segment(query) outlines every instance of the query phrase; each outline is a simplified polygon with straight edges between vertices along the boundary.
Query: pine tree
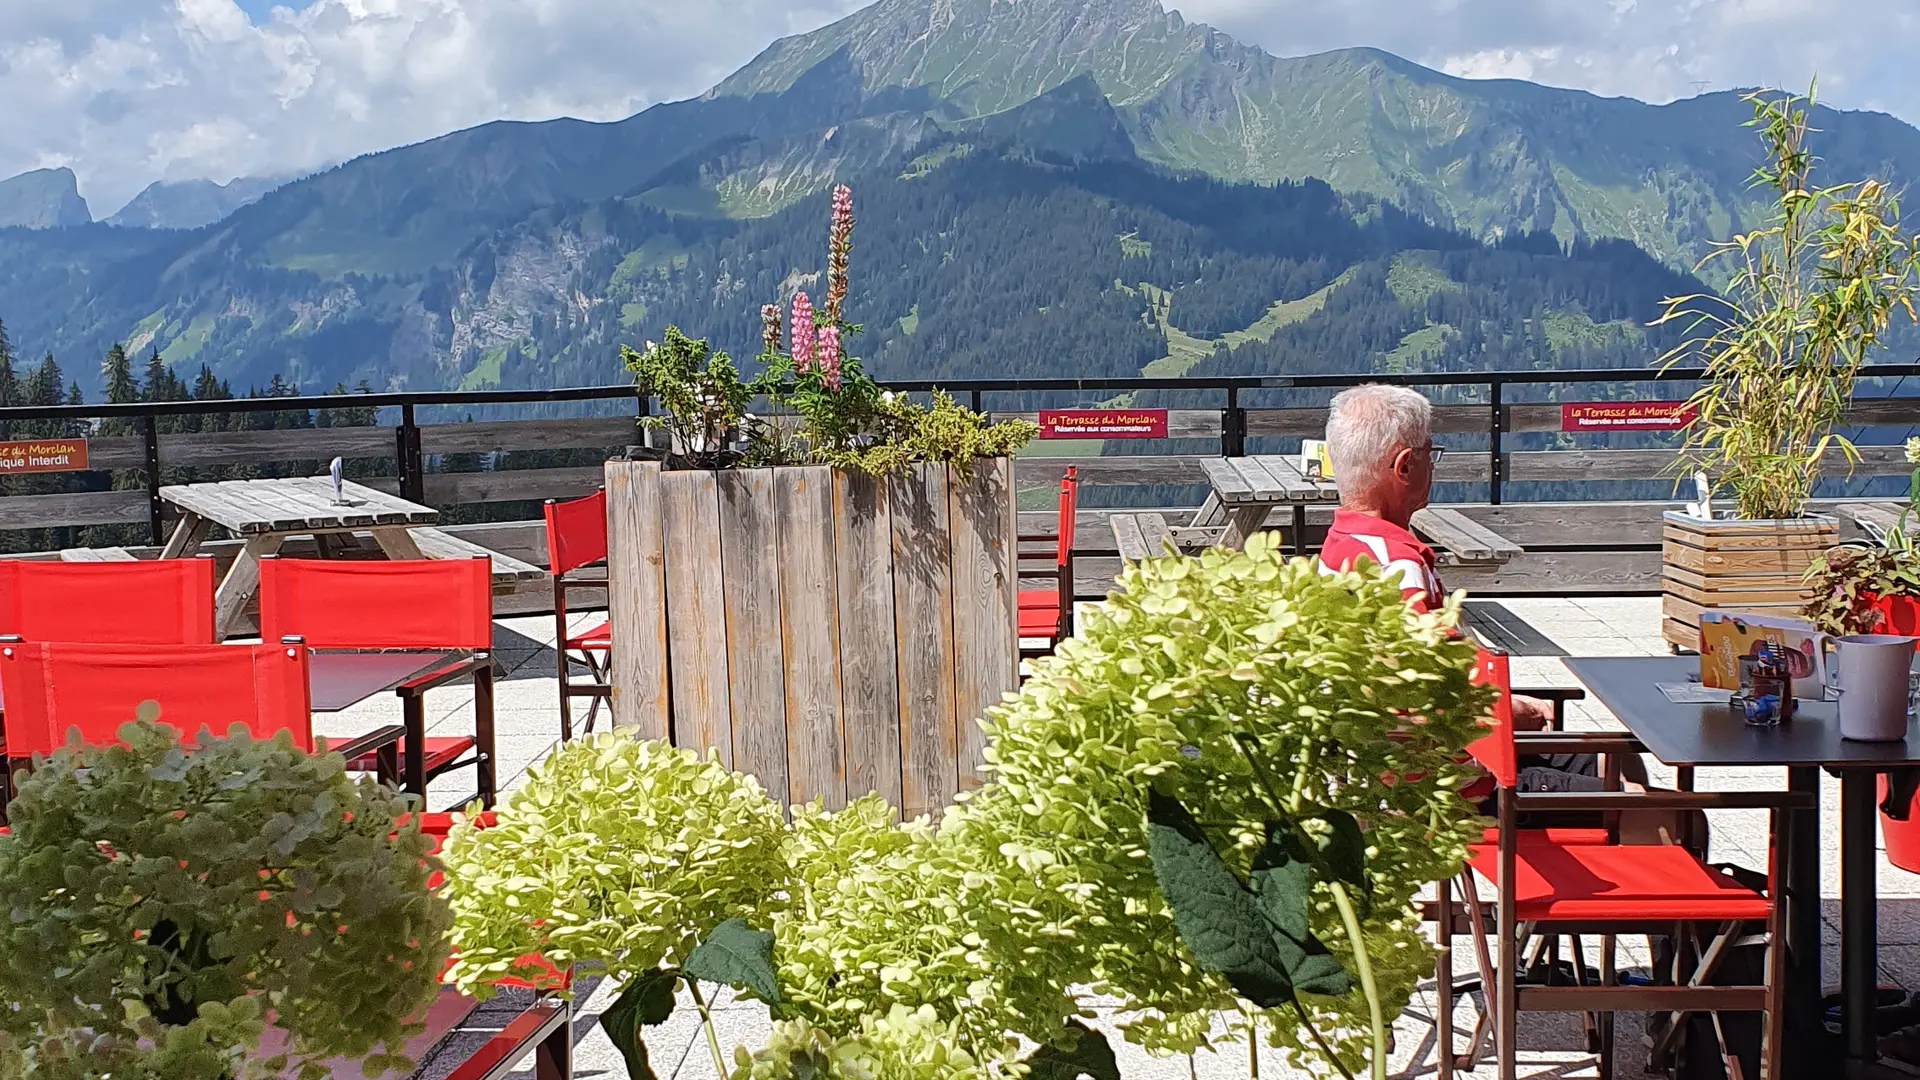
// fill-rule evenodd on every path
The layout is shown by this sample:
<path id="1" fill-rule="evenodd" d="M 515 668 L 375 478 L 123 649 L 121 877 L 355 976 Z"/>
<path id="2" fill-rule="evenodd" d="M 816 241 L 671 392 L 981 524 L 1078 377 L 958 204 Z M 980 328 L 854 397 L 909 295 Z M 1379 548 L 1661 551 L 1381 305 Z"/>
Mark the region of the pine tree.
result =
<path id="1" fill-rule="evenodd" d="M 132 375 L 130 361 L 122 344 L 115 343 L 108 351 L 102 363 L 102 382 L 108 403 L 116 404 L 136 402 L 140 399 L 139 389 Z"/>

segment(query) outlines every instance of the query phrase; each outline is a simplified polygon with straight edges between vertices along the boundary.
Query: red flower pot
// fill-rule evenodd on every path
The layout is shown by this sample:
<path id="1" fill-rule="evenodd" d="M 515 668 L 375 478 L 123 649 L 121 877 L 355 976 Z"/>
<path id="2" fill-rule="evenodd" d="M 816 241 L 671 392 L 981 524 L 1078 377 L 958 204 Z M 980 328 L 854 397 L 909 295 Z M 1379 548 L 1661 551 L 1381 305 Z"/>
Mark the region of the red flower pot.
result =
<path id="1" fill-rule="evenodd" d="M 1883 811 L 1880 815 L 1883 840 L 1888 860 L 1894 865 L 1911 872 L 1920 873 L 1920 804 L 1909 809 L 1909 819 L 1905 821 L 1894 820 Z M 1878 778 L 1878 796 L 1883 801 L 1887 794 L 1887 778 Z M 1920 797 L 1916 797 L 1916 803 L 1920 803 Z"/>

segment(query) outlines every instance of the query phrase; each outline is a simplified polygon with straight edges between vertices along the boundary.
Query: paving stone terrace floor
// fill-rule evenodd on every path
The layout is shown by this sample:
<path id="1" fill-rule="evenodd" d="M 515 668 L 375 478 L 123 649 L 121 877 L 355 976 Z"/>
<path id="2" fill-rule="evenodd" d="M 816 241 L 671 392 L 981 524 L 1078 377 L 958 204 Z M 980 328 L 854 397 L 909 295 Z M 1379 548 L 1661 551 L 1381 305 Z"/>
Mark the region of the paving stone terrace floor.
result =
<path id="1" fill-rule="evenodd" d="M 1535 631 L 1512 662 L 1515 685 L 1577 685 L 1559 656 L 1662 655 L 1659 598 L 1501 599 L 1499 604 Z M 559 740 L 552 617 L 501 619 L 496 627 L 496 652 L 506 672 L 496 686 L 498 773 L 505 793 L 523 785 L 527 767 L 551 752 Z M 1879 959 L 1882 982 L 1920 990 L 1920 876 L 1891 866 L 1882 850 L 1879 859 Z M 1522 1076 L 1583 1077 L 1596 1075 L 1576 1016 L 1522 1016 Z M 1154 1058 L 1117 1040 L 1122 1074 L 1130 1080 L 1219 1080 L 1250 1076 L 1248 1049 L 1242 1044 L 1189 1058 Z M 678 1080 L 713 1080 L 713 1066 L 693 1010 L 684 1008 L 647 1039 L 657 1072 Z M 1838 983 L 1838 784 L 1823 776 L 1822 810 L 1825 984 Z M 601 984 L 583 998 L 576 1026 L 576 1076 L 617 1080 L 628 1073 L 595 1021 L 611 1000 L 611 987 Z M 1394 1076 L 1433 1074 L 1433 997 L 1428 984 L 1395 1023 Z M 1765 814 L 1721 811 L 1712 815 L 1711 859 L 1764 869 Z M 729 1054 L 735 1044 L 759 1047 L 770 1025 L 764 1009 L 751 1001 L 731 1002 L 723 997 L 717 1012 L 718 1035 Z M 393 696 L 381 695 L 343 713 L 315 717 L 320 733 L 345 736 L 400 719 Z M 447 686 L 428 697 L 430 730 L 470 731 L 471 690 Z M 1700 770 L 1697 785 L 1703 790 L 1782 789 L 1783 769 L 1729 770 Z M 1640 1017 L 1622 1014 L 1617 1025 L 1616 1075 L 1637 1076 L 1642 1061 Z M 1572 704 L 1569 725 L 1573 730 L 1617 727 L 1607 710 L 1589 700 Z M 429 802 L 437 810 L 456 802 L 472 789 L 468 776 L 456 774 L 433 784 Z M 1288 1067 L 1274 1050 L 1262 1053 L 1260 1077 L 1306 1077 L 1316 1074 Z M 1623 969 L 1647 963 L 1644 939 L 1623 938 L 1620 960 Z M 1456 963 L 1465 977 L 1470 946 L 1464 937 L 1455 942 Z M 1472 1027 L 1472 1002 L 1460 1003 L 1461 1035 Z M 1671 786 L 1673 771 L 1652 765 L 1654 782 Z M 1112 1025 L 1112 1012 L 1089 1000 L 1102 1025 Z M 1492 1063 L 1483 1063 L 1475 1075 L 1492 1076 Z"/>

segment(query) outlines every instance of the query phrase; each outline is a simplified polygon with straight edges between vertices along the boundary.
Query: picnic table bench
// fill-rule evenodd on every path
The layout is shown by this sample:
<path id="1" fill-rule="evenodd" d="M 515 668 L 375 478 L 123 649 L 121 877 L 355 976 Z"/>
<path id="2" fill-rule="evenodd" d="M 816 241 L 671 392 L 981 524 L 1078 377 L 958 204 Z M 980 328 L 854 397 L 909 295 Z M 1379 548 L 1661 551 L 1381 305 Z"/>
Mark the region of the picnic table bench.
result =
<path id="1" fill-rule="evenodd" d="M 491 561 L 496 589 L 540 578 L 545 572 L 516 558 L 496 553 L 432 528 L 438 522 L 439 511 L 350 481 L 341 483 L 338 503 L 329 477 L 303 477 L 172 485 L 160 488 L 160 497 L 179 511 L 179 519 L 159 557 L 165 559 L 193 556 L 216 524 L 241 539 L 243 547 L 216 591 L 215 633 L 224 638 L 234 627 L 258 587 L 260 559 L 277 554 L 291 537 L 312 535 L 322 557 L 333 557 L 352 534 L 367 533 L 390 560 L 469 558 L 485 554 Z"/>
<path id="2" fill-rule="evenodd" d="M 100 548 L 63 548 L 59 553 L 60 560 L 64 562 L 131 562 L 138 561 L 135 556 L 122 547 L 104 547 Z"/>
<path id="3" fill-rule="evenodd" d="M 1444 562 L 1456 565 L 1481 563 L 1503 564 L 1525 551 L 1521 546 L 1453 509 L 1429 506 L 1415 512 L 1410 521 L 1414 531 L 1437 549 Z"/>
<path id="4" fill-rule="evenodd" d="M 1875 540 L 1884 542 L 1885 538 L 1901 526 L 1901 520 L 1906 508 L 1901 502 L 1888 501 L 1844 504 L 1835 507 L 1835 513 L 1854 522 L 1862 531 Z M 1906 520 L 1904 531 L 1908 537 L 1920 537 L 1920 513 Z"/>

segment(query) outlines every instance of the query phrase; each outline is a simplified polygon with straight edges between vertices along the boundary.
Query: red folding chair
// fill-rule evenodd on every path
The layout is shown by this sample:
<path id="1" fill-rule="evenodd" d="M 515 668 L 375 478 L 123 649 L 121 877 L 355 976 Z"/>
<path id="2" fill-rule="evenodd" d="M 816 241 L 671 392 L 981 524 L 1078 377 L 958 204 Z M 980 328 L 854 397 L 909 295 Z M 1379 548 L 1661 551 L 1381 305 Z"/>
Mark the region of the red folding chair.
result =
<path id="1" fill-rule="evenodd" d="M 0 691 L 7 704 L 9 765 L 58 750 L 74 732 L 86 744 L 107 745 L 117 741 L 119 727 L 137 717 L 145 704 L 158 705 L 157 722 L 173 727 L 190 743 L 204 728 L 223 736 L 237 723 L 263 740 L 288 730 L 297 746 L 310 752 L 317 750 L 309 708 L 308 649 L 298 641 L 252 646 L 192 645 L 139 645 L 27 641 L 0 637 Z M 393 753 L 403 731 L 396 725 L 330 749 L 349 755 Z"/>
<path id="2" fill-rule="evenodd" d="M 457 560 L 357 561 L 262 559 L 260 593 L 262 638 L 301 637 L 314 651 L 421 653 L 424 670 L 393 687 L 402 702 L 405 737 L 400 744 L 404 789 L 425 800 L 427 783 L 446 772 L 471 765 L 476 769 L 479 796 L 485 805 L 492 806 L 496 791 L 492 638 L 492 574 L 490 557 Z M 469 677 L 475 690 L 475 724 L 473 736 L 427 737 L 423 696 L 427 691 Z"/>
<path id="3" fill-rule="evenodd" d="M 1037 639 L 1046 641 L 1044 646 L 1021 647 L 1022 657 L 1045 655 L 1073 632 L 1073 554 L 1077 508 L 1077 468 L 1068 465 L 1060 486 L 1057 533 L 1021 535 L 1018 539 L 1023 543 L 1054 542 L 1053 563 L 1050 567 L 1020 568 L 1022 579 L 1037 578 L 1054 580 L 1055 587 L 1051 589 L 1020 590 L 1018 594 L 1018 637 L 1023 640 Z"/>
<path id="4" fill-rule="evenodd" d="M 589 733 L 604 701 L 611 699 L 610 671 L 611 635 L 609 622 L 604 619 L 578 633 L 569 632 L 567 594 L 575 589 L 606 589 L 605 576 L 583 578 L 577 573 L 584 568 L 605 565 L 608 548 L 606 497 L 602 490 L 588 497 L 562 502 L 548 500 L 544 507 L 550 569 L 553 582 L 559 702 L 562 740 L 572 739 L 572 698 L 588 697 L 591 703 L 583 723 L 583 733 Z M 575 682 L 571 670 L 576 661 L 586 666 L 590 679 Z"/>
<path id="5" fill-rule="evenodd" d="M 102 563 L 71 563 L 56 561 L 0 560 L 0 634 L 35 642 L 88 642 L 100 644 L 165 645 L 214 644 L 214 567 L 211 555 L 192 559 Z M 11 775 L 0 776 L 0 813 L 10 795 Z M 5 721 L 0 717 L 0 758 L 6 755 Z"/>
<path id="6" fill-rule="evenodd" d="M 1784 953 L 1782 814 L 1811 804 L 1807 797 L 1783 793 L 1616 792 L 1540 793 L 1517 791 L 1519 753 L 1634 752 L 1639 746 L 1626 735 L 1534 736 L 1516 744 L 1508 697 L 1500 696 L 1487 734 L 1469 750 L 1497 781 L 1495 837 L 1469 848 L 1468 865 L 1458 880 L 1487 1002 L 1465 1056 L 1454 1055 L 1452 942 L 1454 882 L 1438 883 L 1439 960 L 1436 976 L 1439 1075 L 1446 1080 L 1459 1068 L 1474 1068 L 1486 1032 L 1492 1033 L 1500 1080 L 1514 1080 L 1517 1072 L 1517 1014 L 1522 1011 L 1586 1013 L 1602 1080 L 1612 1076 L 1613 1014 L 1618 1011 L 1673 1010 L 1667 1038 L 1654 1048 L 1655 1060 L 1665 1060 L 1688 1012 L 1712 1012 L 1730 1012 L 1757 1011 L 1763 1014 L 1762 1075 L 1779 1077 Z M 1594 840 L 1584 829 L 1559 837 L 1550 830 L 1520 830 L 1515 823 L 1520 812 L 1609 812 L 1636 809 L 1757 809 L 1772 812 L 1766 890 L 1748 888 L 1680 846 L 1629 846 Z M 1616 981 L 1614 946 L 1618 934 L 1667 933 L 1698 923 L 1714 926 L 1713 934 L 1688 956 L 1687 966 L 1671 986 L 1626 985 Z M 1520 954 L 1532 936 L 1598 935 L 1601 949 L 1598 984 L 1583 985 L 1584 958 L 1576 955 L 1574 985 L 1519 985 Z M 1713 980 L 1727 946 L 1757 926 L 1767 935 L 1767 976 L 1763 986 L 1727 986 Z M 1503 687 L 1508 685 L 1507 657 L 1482 650 L 1476 678 Z M 1492 944 L 1476 881 L 1483 879 L 1495 888 Z M 1739 1075 L 1723 1041 L 1720 1050 L 1731 1075 Z"/>

